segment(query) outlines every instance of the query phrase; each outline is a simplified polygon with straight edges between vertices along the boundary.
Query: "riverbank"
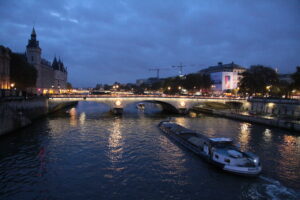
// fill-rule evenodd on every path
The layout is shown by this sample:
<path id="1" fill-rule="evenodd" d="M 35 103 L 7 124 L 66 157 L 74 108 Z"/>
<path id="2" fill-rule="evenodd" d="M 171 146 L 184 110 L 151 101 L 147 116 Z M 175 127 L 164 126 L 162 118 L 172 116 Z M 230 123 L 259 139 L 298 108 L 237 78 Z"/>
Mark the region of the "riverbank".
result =
<path id="1" fill-rule="evenodd" d="M 256 115 L 252 115 L 247 112 L 242 112 L 227 110 L 219 110 L 208 108 L 204 108 L 196 107 L 192 109 L 192 111 L 202 113 L 215 115 L 232 119 L 255 123 L 281 128 L 287 129 L 293 131 L 300 132 L 300 124 L 295 121 L 288 120 L 276 118 L 274 117 L 269 117 Z"/>
<path id="2" fill-rule="evenodd" d="M 76 101 L 68 102 L 54 102 L 50 101 L 45 97 L 33 97 L 35 98 L 24 99 L 26 98 L 11 100 L 0 101 L 0 136 L 12 132 L 29 125 L 33 123 L 37 119 L 59 110 L 66 107 L 76 105 L 77 103 Z"/>

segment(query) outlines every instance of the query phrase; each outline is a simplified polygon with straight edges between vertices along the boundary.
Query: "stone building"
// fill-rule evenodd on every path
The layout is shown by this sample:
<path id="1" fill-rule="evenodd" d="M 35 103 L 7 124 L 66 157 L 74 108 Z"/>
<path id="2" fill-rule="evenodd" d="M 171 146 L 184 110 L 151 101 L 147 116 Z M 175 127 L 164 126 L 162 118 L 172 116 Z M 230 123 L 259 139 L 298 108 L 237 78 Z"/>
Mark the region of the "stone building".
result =
<path id="1" fill-rule="evenodd" d="M 28 41 L 28 43 L 26 49 L 26 53 L 27 61 L 34 66 L 37 70 L 38 75 L 37 78 L 36 84 L 37 92 L 40 93 L 46 93 L 50 90 L 55 90 L 64 89 L 66 88 L 67 78 L 67 71 L 63 63 L 60 59 L 57 62 L 56 56 L 54 59 L 52 63 L 41 57 L 42 51 L 42 50 L 39 45 L 39 40 L 38 42 L 37 37 L 34 27 L 31 34 L 31 38 Z"/>
<path id="2" fill-rule="evenodd" d="M 0 89 L 10 89 L 10 58 L 9 54 L 10 50 L 9 49 L 4 47 L 5 46 L 0 46 Z"/>
<path id="3" fill-rule="evenodd" d="M 217 66 L 212 66 L 202 70 L 198 72 L 200 73 L 209 74 L 213 83 L 212 88 L 214 92 L 220 93 L 226 90 L 229 90 L 236 89 L 238 86 L 239 81 L 242 79 L 242 73 L 247 69 L 243 67 L 234 63 L 224 64 L 220 61 Z"/>

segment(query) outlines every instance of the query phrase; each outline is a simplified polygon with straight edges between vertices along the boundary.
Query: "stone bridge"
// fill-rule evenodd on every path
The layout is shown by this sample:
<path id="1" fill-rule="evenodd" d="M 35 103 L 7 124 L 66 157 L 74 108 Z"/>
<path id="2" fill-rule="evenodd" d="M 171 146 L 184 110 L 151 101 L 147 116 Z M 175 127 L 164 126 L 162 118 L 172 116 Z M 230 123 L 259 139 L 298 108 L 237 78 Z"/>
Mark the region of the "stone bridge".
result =
<path id="1" fill-rule="evenodd" d="M 243 99 L 225 98 L 204 98 L 180 96 L 151 96 L 147 95 L 129 96 L 130 95 L 124 96 L 116 96 L 108 95 L 110 96 L 98 95 L 53 95 L 49 97 L 49 101 L 64 101 L 62 102 L 71 101 L 92 101 L 106 104 L 116 113 L 121 113 L 126 106 L 130 104 L 136 104 L 145 102 L 157 104 L 161 105 L 164 111 L 175 113 L 183 113 L 197 105 L 203 104 L 205 102 L 217 102 L 221 103 L 232 102 L 240 102 L 244 105 L 248 105 L 247 100 Z"/>

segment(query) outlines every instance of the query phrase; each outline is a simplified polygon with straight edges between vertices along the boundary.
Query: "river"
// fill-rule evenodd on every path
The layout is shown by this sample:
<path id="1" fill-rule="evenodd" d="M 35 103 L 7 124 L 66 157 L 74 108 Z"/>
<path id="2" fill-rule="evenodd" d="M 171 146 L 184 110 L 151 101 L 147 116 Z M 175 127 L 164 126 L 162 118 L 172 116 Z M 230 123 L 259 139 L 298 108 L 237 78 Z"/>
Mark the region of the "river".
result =
<path id="1" fill-rule="evenodd" d="M 153 105 L 146 105 L 145 112 L 137 111 L 134 104 L 126 108 L 123 116 L 116 117 L 109 114 L 108 109 L 105 105 L 93 102 L 80 102 L 76 107 L 60 111 L 52 115 L 37 121 L 32 125 L 0 138 L 0 199 L 41 199 L 45 200 L 66 199 L 78 200 L 83 199 L 300 199 L 300 136 L 289 131 L 222 118 L 204 115 L 173 116 L 173 120 L 184 126 L 198 131 L 213 137 L 230 137 L 240 144 L 242 150 L 251 151 L 260 156 L 263 167 L 263 173 L 257 178 L 240 177 L 223 172 L 210 165 L 194 154 L 181 147 L 169 139 L 157 128 L 157 124 L 168 116 L 159 112 L 159 108 Z"/>

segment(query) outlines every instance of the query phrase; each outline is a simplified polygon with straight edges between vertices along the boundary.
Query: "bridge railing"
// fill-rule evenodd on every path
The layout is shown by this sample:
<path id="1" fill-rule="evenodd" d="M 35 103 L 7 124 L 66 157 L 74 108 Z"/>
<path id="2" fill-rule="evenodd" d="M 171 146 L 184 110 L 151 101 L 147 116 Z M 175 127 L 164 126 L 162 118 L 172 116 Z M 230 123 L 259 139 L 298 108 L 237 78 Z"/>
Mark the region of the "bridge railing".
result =
<path id="1" fill-rule="evenodd" d="M 229 97 L 219 97 L 201 96 L 196 96 L 178 95 L 143 95 L 121 94 L 123 95 L 117 94 L 104 95 L 88 94 L 54 94 L 52 95 L 48 95 L 49 98 L 139 98 L 144 97 L 163 98 L 179 98 L 198 99 L 214 99 L 219 100 L 223 99 L 230 100 L 246 100 L 245 98 Z"/>

